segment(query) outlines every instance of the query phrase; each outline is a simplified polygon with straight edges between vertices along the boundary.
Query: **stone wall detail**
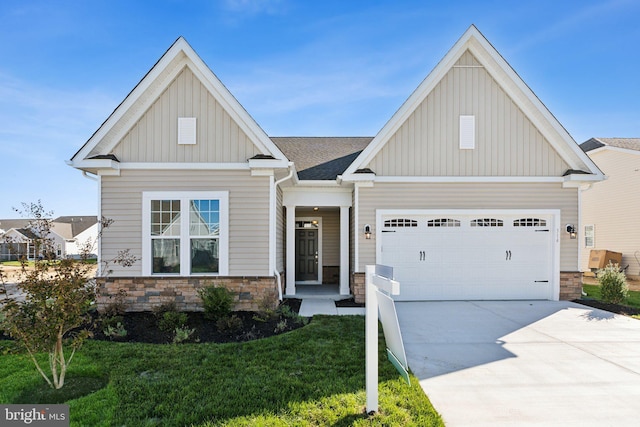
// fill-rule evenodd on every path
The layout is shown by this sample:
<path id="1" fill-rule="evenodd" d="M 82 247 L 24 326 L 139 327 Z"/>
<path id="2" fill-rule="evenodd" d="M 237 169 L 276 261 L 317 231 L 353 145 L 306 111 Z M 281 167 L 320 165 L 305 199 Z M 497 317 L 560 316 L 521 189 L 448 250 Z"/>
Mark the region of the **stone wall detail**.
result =
<path id="1" fill-rule="evenodd" d="M 204 311 L 197 293 L 199 289 L 209 286 L 224 287 L 234 294 L 234 311 L 256 311 L 267 308 L 276 308 L 278 303 L 278 294 L 276 278 L 270 275 L 269 277 L 117 277 L 97 278 L 97 304 L 99 312 L 114 301 L 121 289 L 126 293 L 124 300 L 127 310 L 132 312 L 149 311 L 165 303 L 175 302 L 178 311 Z"/>
<path id="2" fill-rule="evenodd" d="M 560 272 L 560 291 L 559 300 L 572 300 L 581 298 L 583 279 L 583 272 Z"/>

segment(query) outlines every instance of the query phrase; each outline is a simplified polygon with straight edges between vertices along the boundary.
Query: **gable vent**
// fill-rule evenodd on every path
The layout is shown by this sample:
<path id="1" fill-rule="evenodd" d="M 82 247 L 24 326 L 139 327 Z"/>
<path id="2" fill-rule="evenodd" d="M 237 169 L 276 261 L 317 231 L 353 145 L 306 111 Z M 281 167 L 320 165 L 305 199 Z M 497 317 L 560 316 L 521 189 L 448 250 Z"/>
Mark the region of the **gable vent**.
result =
<path id="1" fill-rule="evenodd" d="M 196 145 L 196 117 L 178 117 L 178 145 Z"/>
<path id="2" fill-rule="evenodd" d="M 471 115 L 461 115 L 459 118 L 459 145 L 460 149 L 475 149 L 475 116 Z"/>

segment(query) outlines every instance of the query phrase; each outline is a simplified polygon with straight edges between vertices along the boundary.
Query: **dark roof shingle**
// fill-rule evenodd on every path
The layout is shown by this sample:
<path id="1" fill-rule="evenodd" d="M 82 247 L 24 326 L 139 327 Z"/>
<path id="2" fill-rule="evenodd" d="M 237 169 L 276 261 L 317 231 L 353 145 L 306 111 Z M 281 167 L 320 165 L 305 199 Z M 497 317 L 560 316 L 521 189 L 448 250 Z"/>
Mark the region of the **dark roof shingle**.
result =
<path id="1" fill-rule="evenodd" d="M 300 180 L 334 180 L 345 171 L 360 153 L 371 141 L 374 137 L 271 137 L 271 139 L 290 161 L 294 162 Z"/>
<path id="2" fill-rule="evenodd" d="M 604 146 L 608 146 L 625 149 L 640 151 L 640 138 L 592 138 L 579 145 L 585 153 L 595 149 L 600 148 Z"/>

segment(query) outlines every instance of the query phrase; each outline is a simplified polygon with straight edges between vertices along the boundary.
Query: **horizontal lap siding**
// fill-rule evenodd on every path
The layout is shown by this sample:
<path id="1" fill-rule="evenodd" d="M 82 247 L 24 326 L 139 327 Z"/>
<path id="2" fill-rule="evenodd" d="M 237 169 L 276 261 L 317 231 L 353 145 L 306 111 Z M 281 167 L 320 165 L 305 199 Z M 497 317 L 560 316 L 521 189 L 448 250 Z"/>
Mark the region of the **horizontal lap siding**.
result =
<path id="1" fill-rule="evenodd" d="M 119 250 L 128 249 L 138 257 L 142 257 L 142 208 L 141 203 L 143 191 L 229 191 L 229 275 L 234 276 L 261 276 L 273 274 L 268 269 L 269 247 L 269 177 L 251 177 L 249 171 L 173 171 L 169 170 L 153 171 L 134 171 L 124 170 L 119 177 L 102 176 L 102 215 L 115 221 L 105 232 L 102 239 L 102 259 L 112 259 Z M 141 276 L 141 263 L 137 262 L 133 267 L 124 269 L 114 267 L 113 276 Z"/>
<path id="2" fill-rule="evenodd" d="M 473 184 L 403 184 L 377 183 L 372 188 L 359 188 L 359 223 L 361 229 L 363 224 L 370 224 L 375 227 L 377 209 L 498 209 L 560 209 L 561 246 L 560 265 L 561 271 L 578 271 L 578 240 L 570 240 L 567 233 L 562 232 L 562 224 L 570 223 L 578 224 L 578 189 L 563 189 L 560 184 L 495 184 L 491 183 Z M 355 234 L 359 240 L 359 265 L 357 271 L 364 271 L 364 265 L 376 263 L 376 239 L 365 240 L 359 230 Z"/>
<path id="3" fill-rule="evenodd" d="M 582 228 L 579 233 L 582 248 L 581 267 L 582 271 L 589 271 L 588 264 L 591 249 L 608 250 L 623 253 L 622 266 L 629 266 L 628 275 L 640 275 L 640 265 L 634 254 L 640 250 L 640 221 L 638 220 L 640 208 L 640 155 L 608 150 L 604 150 L 591 156 L 601 170 L 608 176 L 607 180 L 596 184 L 582 194 Z M 586 248 L 584 238 L 584 225 L 595 225 L 595 248 Z"/>
<path id="4" fill-rule="evenodd" d="M 442 79 L 400 127 L 371 162 L 367 166 L 379 176 L 561 176 L 569 167 L 543 136 L 498 84 L 470 53 L 466 52 L 454 67 Z M 464 150 L 459 149 L 459 115 L 474 115 L 476 125 L 476 149 Z"/>

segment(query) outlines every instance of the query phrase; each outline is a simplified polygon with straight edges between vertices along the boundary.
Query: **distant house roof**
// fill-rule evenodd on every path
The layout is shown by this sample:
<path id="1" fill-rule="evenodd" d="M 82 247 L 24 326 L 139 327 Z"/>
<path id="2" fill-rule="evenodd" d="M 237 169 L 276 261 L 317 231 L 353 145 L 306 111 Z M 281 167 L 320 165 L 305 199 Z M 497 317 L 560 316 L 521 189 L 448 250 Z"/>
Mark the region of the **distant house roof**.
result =
<path id="1" fill-rule="evenodd" d="M 342 174 L 374 137 L 271 137 L 271 139 L 290 161 L 295 162 L 299 180 L 335 180 L 337 176 Z"/>
<path id="2" fill-rule="evenodd" d="M 592 138 L 579 145 L 585 153 L 601 147 L 608 146 L 625 149 L 631 150 L 640 151 L 640 138 Z"/>
<path id="3" fill-rule="evenodd" d="M 16 229 L 25 228 L 29 226 L 30 219 L 0 219 L 0 228 L 6 231 L 10 230 L 11 229 Z"/>
<path id="4" fill-rule="evenodd" d="M 56 223 L 65 224 L 69 224 L 70 226 L 71 236 L 61 236 L 67 239 L 73 238 L 74 237 L 86 230 L 98 222 L 97 216 L 61 216 L 53 220 L 54 229 L 56 224 Z"/>

